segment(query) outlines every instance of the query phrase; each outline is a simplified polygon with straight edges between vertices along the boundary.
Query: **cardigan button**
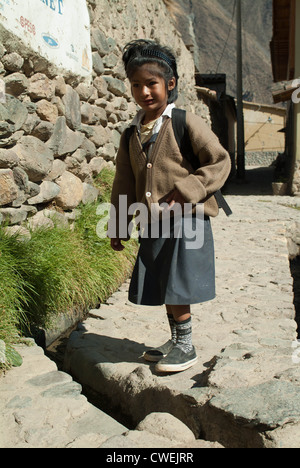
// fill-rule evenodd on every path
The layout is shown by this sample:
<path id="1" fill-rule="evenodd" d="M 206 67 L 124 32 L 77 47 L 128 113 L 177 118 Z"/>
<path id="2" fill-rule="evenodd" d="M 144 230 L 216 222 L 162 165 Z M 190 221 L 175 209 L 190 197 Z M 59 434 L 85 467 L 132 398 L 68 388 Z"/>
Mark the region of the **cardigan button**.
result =
<path id="1" fill-rule="evenodd" d="M 150 198 L 152 196 L 151 192 L 147 192 L 146 195 L 147 198 Z"/>
<path id="2" fill-rule="evenodd" d="M 152 169 L 153 166 L 152 163 L 148 163 L 147 166 L 148 169 Z"/>

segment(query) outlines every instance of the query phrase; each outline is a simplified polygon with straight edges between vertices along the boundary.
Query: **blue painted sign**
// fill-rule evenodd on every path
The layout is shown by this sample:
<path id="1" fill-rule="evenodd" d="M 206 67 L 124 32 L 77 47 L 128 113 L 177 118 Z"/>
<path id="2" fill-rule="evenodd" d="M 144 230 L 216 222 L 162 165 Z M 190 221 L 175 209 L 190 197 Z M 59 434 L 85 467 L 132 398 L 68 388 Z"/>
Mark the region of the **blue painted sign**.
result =
<path id="1" fill-rule="evenodd" d="M 49 35 L 44 34 L 42 35 L 43 39 L 48 46 L 52 48 L 56 48 L 60 45 L 58 43 L 54 38 Z"/>

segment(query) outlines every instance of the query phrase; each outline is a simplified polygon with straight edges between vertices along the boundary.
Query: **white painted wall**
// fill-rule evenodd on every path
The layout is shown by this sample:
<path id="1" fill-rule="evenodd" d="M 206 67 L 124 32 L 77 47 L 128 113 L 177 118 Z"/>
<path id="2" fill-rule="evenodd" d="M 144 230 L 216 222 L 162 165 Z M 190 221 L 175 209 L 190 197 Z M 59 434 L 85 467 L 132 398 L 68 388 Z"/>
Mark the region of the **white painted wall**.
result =
<path id="1" fill-rule="evenodd" d="M 92 72 L 92 61 L 90 37 L 90 23 L 89 16 L 86 4 L 86 0 L 0 0 L 0 18 L 1 22 L 5 28 L 17 36 L 28 46 L 55 65 L 76 74 L 84 77 L 89 76 Z"/>

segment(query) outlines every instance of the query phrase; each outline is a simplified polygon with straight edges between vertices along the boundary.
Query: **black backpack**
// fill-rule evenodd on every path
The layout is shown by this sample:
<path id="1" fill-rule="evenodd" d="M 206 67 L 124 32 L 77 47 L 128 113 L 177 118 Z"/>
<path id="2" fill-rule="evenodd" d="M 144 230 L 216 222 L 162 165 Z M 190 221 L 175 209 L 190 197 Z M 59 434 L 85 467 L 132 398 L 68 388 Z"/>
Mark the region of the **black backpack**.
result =
<path id="1" fill-rule="evenodd" d="M 178 108 L 174 108 L 172 112 L 172 124 L 175 137 L 181 153 L 190 163 L 194 170 L 196 170 L 200 167 L 200 163 L 198 157 L 194 154 L 191 142 L 189 137 L 188 130 L 186 122 L 186 111 Z M 216 200 L 218 204 L 219 208 L 223 209 L 227 216 L 231 216 L 232 211 L 222 194 L 220 189 L 211 196 L 215 196 Z M 130 126 L 126 131 L 126 139 L 128 147 L 130 138 L 134 130 L 134 126 Z M 151 139 L 143 145 L 143 149 L 151 143 L 155 142 L 158 134 L 156 134 L 151 137 Z"/>

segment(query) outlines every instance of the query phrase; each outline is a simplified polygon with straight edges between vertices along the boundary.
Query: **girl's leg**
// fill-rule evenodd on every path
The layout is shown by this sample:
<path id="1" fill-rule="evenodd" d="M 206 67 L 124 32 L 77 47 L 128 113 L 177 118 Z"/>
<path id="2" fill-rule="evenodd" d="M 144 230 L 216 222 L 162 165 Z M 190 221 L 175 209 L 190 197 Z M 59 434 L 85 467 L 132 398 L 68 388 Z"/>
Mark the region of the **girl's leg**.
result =
<path id="1" fill-rule="evenodd" d="M 161 346 L 157 348 L 151 349 L 145 352 L 143 356 L 145 360 L 152 362 L 157 362 L 168 354 L 176 343 L 177 339 L 177 324 L 173 316 L 172 311 L 168 305 L 167 307 L 167 317 L 170 328 L 171 336 L 167 342 Z"/>
<path id="2" fill-rule="evenodd" d="M 166 305 L 166 307 L 168 315 L 173 315 L 175 321 L 177 322 L 181 322 L 187 320 L 191 318 L 191 310 L 190 305 L 179 305 L 181 306 L 173 305 Z"/>
<path id="3" fill-rule="evenodd" d="M 174 344 L 176 344 L 177 336 L 177 324 L 172 312 L 171 306 L 166 306 L 167 314 L 167 316 L 170 328 L 171 334 L 171 339 Z"/>
<path id="4" fill-rule="evenodd" d="M 167 357 L 168 353 L 172 351 L 173 347 L 176 345 L 185 355 L 189 356 L 195 352 L 192 343 L 192 329 L 190 305 L 182 306 L 174 306 L 166 305 L 167 315 L 171 332 L 171 339 L 165 344 L 158 348 L 150 350 L 144 353 L 144 357 L 147 361 L 154 362 L 158 362 L 165 357 Z M 196 357 L 193 354 L 192 361 L 194 362 Z M 190 357 L 187 360 L 188 363 L 190 361 Z M 176 364 L 176 370 L 177 368 L 177 362 Z"/>
<path id="5" fill-rule="evenodd" d="M 177 337 L 176 342 L 176 346 L 182 349 L 185 353 L 189 353 L 193 350 L 192 337 L 192 325 L 191 312 L 190 305 L 182 305 L 178 306 L 174 305 L 168 305 L 166 306 L 168 313 L 172 312 L 173 317 L 176 324 L 176 333 Z"/>
<path id="6" fill-rule="evenodd" d="M 176 324 L 176 343 L 165 357 L 158 362 L 155 368 L 157 372 L 180 372 L 190 368 L 192 366 L 197 362 L 197 356 L 196 351 L 192 343 L 192 322 L 190 305 L 180 306 L 171 306 L 166 306 L 168 313 L 172 312 L 173 317 Z"/>

